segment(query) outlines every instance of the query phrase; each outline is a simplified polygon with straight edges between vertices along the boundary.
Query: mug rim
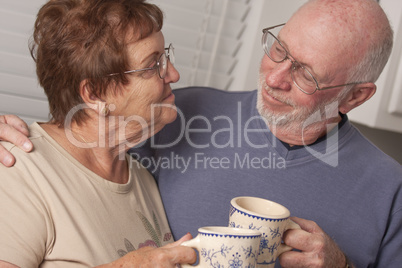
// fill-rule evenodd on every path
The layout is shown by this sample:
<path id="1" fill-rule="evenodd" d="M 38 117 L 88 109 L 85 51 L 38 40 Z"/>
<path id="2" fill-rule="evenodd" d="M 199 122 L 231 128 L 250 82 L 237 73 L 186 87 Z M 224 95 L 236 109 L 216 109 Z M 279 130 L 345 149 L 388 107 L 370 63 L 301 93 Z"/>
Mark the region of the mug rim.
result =
<path id="1" fill-rule="evenodd" d="M 267 219 L 284 220 L 290 217 L 290 211 L 284 206 L 276 202 L 266 199 L 258 197 L 246 196 L 240 196 L 232 199 L 230 203 L 232 204 L 230 205 L 241 213 L 250 214 L 248 215 L 256 216 L 265 219 Z M 252 211 L 240 206 L 238 203 L 239 198 L 240 199 L 252 199 L 257 200 L 261 202 L 266 202 L 272 204 L 281 208 L 284 212 L 280 214 L 274 215 L 268 215 L 257 212 Z"/>
<path id="2" fill-rule="evenodd" d="M 198 233 L 201 234 L 208 235 L 227 236 L 232 237 L 232 236 L 253 237 L 261 237 L 261 232 L 256 230 L 246 229 L 233 227 L 223 226 L 206 226 L 198 228 Z"/>

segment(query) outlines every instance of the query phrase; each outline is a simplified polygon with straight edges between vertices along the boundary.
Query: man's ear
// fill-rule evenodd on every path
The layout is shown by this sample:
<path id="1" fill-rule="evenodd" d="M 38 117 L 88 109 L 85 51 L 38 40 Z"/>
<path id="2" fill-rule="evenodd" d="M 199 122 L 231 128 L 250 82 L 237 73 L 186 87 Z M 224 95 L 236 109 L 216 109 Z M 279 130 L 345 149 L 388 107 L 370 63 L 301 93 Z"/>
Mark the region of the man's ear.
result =
<path id="1" fill-rule="evenodd" d="M 339 106 L 339 110 L 342 114 L 346 114 L 347 113 L 353 109 L 359 106 L 368 100 L 375 94 L 376 90 L 376 85 L 373 83 L 361 83 L 363 84 L 358 84 L 353 87 L 349 92 L 346 97 Z"/>

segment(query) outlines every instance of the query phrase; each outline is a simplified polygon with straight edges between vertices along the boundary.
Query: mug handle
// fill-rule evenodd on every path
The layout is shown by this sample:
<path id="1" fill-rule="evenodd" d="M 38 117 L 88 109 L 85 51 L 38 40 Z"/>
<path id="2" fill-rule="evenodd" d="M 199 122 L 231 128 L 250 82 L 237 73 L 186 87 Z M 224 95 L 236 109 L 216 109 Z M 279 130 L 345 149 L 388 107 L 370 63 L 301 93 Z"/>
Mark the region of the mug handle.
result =
<path id="1" fill-rule="evenodd" d="M 282 242 L 278 248 L 278 256 L 285 252 L 292 250 L 293 248 L 283 243 Z M 284 232 L 290 229 L 301 229 L 301 228 L 298 224 L 293 221 L 289 219 L 288 223 L 285 228 Z"/>
<path id="2" fill-rule="evenodd" d="M 181 244 L 181 246 L 185 246 L 190 247 L 199 251 L 200 247 L 200 238 L 198 234 L 196 237 L 190 240 L 186 241 Z M 198 267 L 198 263 L 197 265 L 184 264 L 181 264 L 181 267 L 184 268 Z"/>

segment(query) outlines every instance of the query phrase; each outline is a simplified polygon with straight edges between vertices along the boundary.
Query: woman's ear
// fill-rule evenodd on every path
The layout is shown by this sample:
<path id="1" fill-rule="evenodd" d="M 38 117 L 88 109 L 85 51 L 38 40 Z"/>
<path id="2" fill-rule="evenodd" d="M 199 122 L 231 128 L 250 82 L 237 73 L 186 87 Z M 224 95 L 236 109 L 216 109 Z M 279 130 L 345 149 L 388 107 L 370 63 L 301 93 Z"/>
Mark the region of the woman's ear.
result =
<path id="1" fill-rule="evenodd" d="M 91 83 L 87 80 L 83 80 L 80 84 L 80 90 L 79 88 L 81 98 L 89 108 L 96 112 L 98 115 L 103 116 L 103 117 L 108 115 L 110 111 L 108 105 L 101 99 L 95 95 L 91 89 L 91 86 L 88 84 Z"/>
<path id="2" fill-rule="evenodd" d="M 82 81 L 81 80 L 79 91 L 81 97 L 88 107 L 94 109 L 97 104 L 97 103 L 99 100 L 93 93 L 89 84 L 90 82 L 86 79 Z"/>
<path id="3" fill-rule="evenodd" d="M 345 114 L 355 108 L 359 106 L 368 100 L 375 94 L 376 90 L 376 85 L 373 83 L 361 83 L 363 84 L 358 84 L 353 87 L 344 99 L 339 106 L 339 111 L 343 114 Z"/>

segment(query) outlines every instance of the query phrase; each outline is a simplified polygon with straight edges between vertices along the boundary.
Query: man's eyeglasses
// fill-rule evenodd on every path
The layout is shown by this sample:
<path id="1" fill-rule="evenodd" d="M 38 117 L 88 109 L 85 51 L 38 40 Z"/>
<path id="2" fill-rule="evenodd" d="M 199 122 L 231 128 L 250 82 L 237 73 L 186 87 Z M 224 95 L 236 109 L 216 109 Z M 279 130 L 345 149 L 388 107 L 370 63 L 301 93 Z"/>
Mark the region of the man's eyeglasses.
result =
<path id="1" fill-rule="evenodd" d="M 143 72 L 147 71 L 149 73 L 146 77 L 151 77 L 154 73 L 155 69 L 161 79 L 164 79 L 166 76 L 168 65 L 168 59 L 172 64 L 173 65 L 175 61 L 174 48 L 172 44 L 170 44 L 168 48 L 165 48 L 165 53 L 162 53 L 155 65 L 151 67 L 141 69 L 125 71 L 124 74 L 128 74 L 132 73 Z M 117 73 L 114 73 L 108 76 L 117 75 Z"/>
<path id="2" fill-rule="evenodd" d="M 352 85 L 364 83 L 365 82 L 356 82 L 339 85 L 320 88 L 317 81 L 310 71 L 294 59 L 292 55 L 288 52 L 278 39 L 271 31 L 276 28 L 278 32 L 286 23 L 274 26 L 263 29 L 262 44 L 264 51 L 271 60 L 277 63 L 281 63 L 287 59 L 292 63 L 291 72 L 291 76 L 294 83 L 302 92 L 309 95 L 313 94 L 318 90 L 323 90 Z"/>

